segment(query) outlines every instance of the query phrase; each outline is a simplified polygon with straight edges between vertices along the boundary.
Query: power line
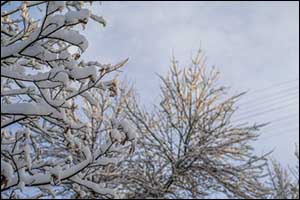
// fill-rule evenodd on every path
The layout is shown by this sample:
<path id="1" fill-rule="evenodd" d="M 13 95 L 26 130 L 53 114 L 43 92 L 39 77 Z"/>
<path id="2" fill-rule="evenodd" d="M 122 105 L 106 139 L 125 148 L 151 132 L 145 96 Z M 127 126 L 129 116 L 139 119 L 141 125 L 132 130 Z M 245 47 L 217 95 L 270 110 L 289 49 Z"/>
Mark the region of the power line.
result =
<path id="1" fill-rule="evenodd" d="M 284 89 L 284 90 L 277 91 L 276 93 L 272 94 L 268 94 L 265 96 L 259 96 L 261 97 L 251 99 L 244 102 L 241 101 L 240 105 L 249 104 L 257 102 L 257 100 L 264 99 L 274 98 L 276 96 L 282 96 L 284 93 L 286 96 L 287 92 L 288 94 L 292 92 L 293 92 L 293 95 L 296 90 L 299 94 L 299 86 L 295 86 L 293 87 Z"/>
<path id="2" fill-rule="evenodd" d="M 245 104 L 247 103 L 236 105 L 241 109 L 252 107 L 258 105 L 263 105 L 267 103 L 271 103 L 275 101 L 275 102 L 279 100 L 282 100 L 288 98 L 297 98 L 297 96 L 299 100 L 299 90 L 297 91 L 292 91 L 294 92 L 288 95 L 286 94 L 283 96 L 284 95 L 280 96 L 269 96 L 264 98 L 263 96 L 261 99 L 257 99 L 257 101 L 253 101 L 252 103 Z"/>
<path id="3" fill-rule="evenodd" d="M 237 113 L 236 118 L 239 118 L 237 119 L 247 117 L 250 115 L 255 115 L 261 113 L 266 113 L 264 112 L 270 113 L 267 111 L 274 111 L 279 110 L 285 108 L 289 108 L 289 106 L 294 105 L 299 105 L 299 101 L 295 102 L 291 101 L 293 102 L 291 102 L 287 104 L 282 104 L 279 106 L 275 107 L 273 106 L 269 107 L 265 107 L 265 109 L 259 109 L 261 110 L 257 109 L 252 111 L 245 112 L 242 114 L 238 114 Z"/>
<path id="4" fill-rule="evenodd" d="M 270 107 L 270 102 L 272 102 L 271 106 L 275 105 L 280 104 L 285 102 L 282 101 L 284 98 L 286 103 L 286 100 L 294 100 L 294 98 L 298 96 L 299 98 L 299 86 L 295 86 L 283 89 L 274 93 L 273 94 L 266 97 L 259 97 L 264 101 L 257 102 L 258 98 L 251 100 L 249 100 L 239 105 L 239 106 L 244 105 L 248 105 L 255 102 L 256 108 L 263 105 Z M 283 105 L 250 115 L 248 111 L 247 113 L 248 115 L 244 116 L 239 116 L 240 118 L 233 122 L 235 122 L 235 123 L 243 120 L 259 116 L 285 108 L 292 105 L 296 105 L 293 103 L 288 103 L 290 104 Z M 261 89 L 250 91 L 248 94 L 252 95 L 258 93 L 271 89 L 275 88 L 278 89 L 278 86 L 287 85 L 296 81 L 299 81 L 299 78 L 296 79 L 279 83 Z M 271 123 L 289 120 L 294 119 L 293 116 L 294 118 L 297 114 L 299 117 L 299 113 L 294 113 L 296 114 L 288 115 L 272 120 L 270 120 Z M 299 133 L 299 125 L 298 123 L 298 128 L 294 128 L 281 131 L 275 135 L 274 135 L 267 137 L 259 138 L 262 139 L 269 139 L 269 138 L 277 136 L 282 133 L 286 133 L 287 131 L 291 131 L 298 130 Z M 286 95 L 291 93 L 292 92 L 292 99 L 291 96 Z M 251 107 L 247 107 L 249 108 L 246 110 L 250 111 Z M 297 105 L 299 105 L 299 101 L 298 100 Z M 270 99 L 271 100 L 266 100 L 266 99 Z M 293 95 L 298 94 L 295 96 Z M 297 93 L 294 92 L 296 91 Z M 252 108 L 253 110 L 253 105 Z M 274 130 L 274 125 L 273 128 Z"/>
<path id="5" fill-rule="evenodd" d="M 261 131 L 268 133 L 269 132 L 274 132 L 274 130 L 279 130 L 285 127 L 288 128 L 289 128 L 294 125 L 298 123 L 294 122 L 297 120 L 294 119 L 294 121 L 291 119 L 290 119 L 286 121 L 281 121 L 281 122 L 276 124 L 268 125 L 264 127 L 262 127 Z"/>
<path id="6" fill-rule="evenodd" d="M 290 103 L 294 103 L 295 105 L 295 110 L 297 111 L 296 107 L 299 103 L 299 99 L 286 99 L 288 100 L 284 101 L 275 102 L 271 104 L 259 105 L 256 107 L 254 107 L 246 109 L 238 109 L 235 114 L 235 117 L 241 117 L 246 116 L 250 114 L 266 110 L 271 109 L 277 106 L 285 105 L 289 105 Z"/>
<path id="7" fill-rule="evenodd" d="M 249 108 L 245 110 L 246 109 L 242 109 L 240 110 L 244 112 L 240 112 L 239 115 L 243 115 L 242 116 L 246 114 L 253 113 L 253 111 L 256 112 L 259 110 L 269 108 L 271 108 L 277 105 L 284 104 L 288 102 L 292 102 L 299 101 L 299 99 L 289 99 L 285 101 L 275 102 L 271 103 L 273 104 L 268 104 L 264 106 L 263 107 L 261 106 L 265 104 L 263 104 L 258 106 L 259 107 L 254 107 L 254 108 L 252 107 L 251 109 Z"/>
<path id="8" fill-rule="evenodd" d="M 286 131 L 292 129 L 299 128 L 299 123 L 292 123 L 288 126 L 280 126 L 274 127 L 270 129 L 265 130 L 261 130 L 262 134 L 270 134 L 278 132 Z"/>
<path id="9" fill-rule="evenodd" d="M 299 86 L 294 86 L 292 87 L 286 88 L 276 92 L 266 97 L 262 96 L 262 97 L 247 101 L 242 104 L 238 105 L 239 108 L 242 105 L 248 105 L 245 112 L 245 110 L 241 109 L 243 112 L 238 115 L 239 118 L 235 121 L 233 122 L 237 122 L 250 118 L 263 115 L 263 114 L 268 113 L 285 108 L 292 105 L 299 105 L 299 101 L 295 103 L 291 103 L 282 105 L 282 103 L 290 102 L 294 102 L 295 100 L 299 100 L 299 98 L 295 99 L 297 97 L 299 97 Z M 252 94 L 259 91 L 263 91 L 267 89 L 275 87 L 275 86 L 286 85 L 296 81 L 300 79 L 298 78 L 293 80 L 287 81 L 272 85 L 272 86 L 261 89 L 255 90 L 251 93 L 249 94 Z M 286 116 L 285 118 L 281 117 L 280 119 L 270 120 L 274 122 L 286 120 Z M 260 109 L 263 105 L 264 106 L 263 111 L 255 113 L 255 110 Z M 279 104 L 281 104 L 281 106 L 276 107 L 272 107 Z M 254 104 L 254 106 L 249 106 L 249 104 L 252 105 Z M 270 108 L 271 109 L 266 109 L 266 108 Z M 289 94 L 291 95 L 286 95 Z M 262 101 L 259 100 L 261 99 Z"/>
<path id="10" fill-rule="evenodd" d="M 252 107 L 258 105 L 264 105 L 268 103 L 278 102 L 276 101 L 281 100 L 287 100 L 291 98 L 294 98 L 299 99 L 299 91 L 295 91 L 295 92 L 288 95 L 280 96 L 269 96 L 269 98 L 264 98 L 258 99 L 255 103 L 253 100 L 253 103 L 249 104 L 240 104 L 236 106 L 240 108 L 240 109 Z"/>
<path id="11" fill-rule="evenodd" d="M 299 124 L 293 124 L 293 126 L 288 127 L 284 127 L 280 129 L 281 128 L 266 131 L 262 131 L 262 134 L 264 134 L 266 138 L 269 134 L 270 136 L 276 134 L 280 132 L 280 133 L 283 132 L 288 132 L 292 130 L 294 131 L 295 130 L 299 130 Z"/>
<path id="12" fill-rule="evenodd" d="M 276 120 L 271 120 L 270 122 L 271 124 L 275 122 L 279 122 L 284 121 L 291 119 L 296 119 L 291 117 L 298 116 L 299 119 L 299 113 L 295 113 L 295 114 L 288 115 L 280 118 L 274 119 Z"/>
<path id="13" fill-rule="evenodd" d="M 299 135 L 299 123 L 297 127 L 295 127 L 291 128 L 279 131 L 280 132 L 276 132 L 276 133 L 271 135 L 267 137 L 267 136 L 260 138 L 260 140 L 267 140 L 271 138 L 281 136 L 283 134 L 288 135 L 292 133 L 296 134 L 295 133 L 294 131 L 298 131 L 297 135 L 298 133 Z M 266 134 L 268 134 L 267 132 Z M 269 133 L 270 135 L 270 132 Z"/>
<path id="14" fill-rule="evenodd" d="M 284 85 L 286 85 L 293 82 L 299 81 L 299 78 L 295 78 L 297 79 L 294 79 L 287 81 L 282 82 L 274 84 L 264 88 L 253 90 L 254 91 L 249 90 L 251 94 L 256 93 L 258 93 L 267 89 L 268 89 Z"/>
<path id="15" fill-rule="evenodd" d="M 288 128 L 292 127 L 290 125 L 286 126 L 287 122 L 290 122 L 287 124 L 291 124 L 291 122 L 290 121 L 298 119 L 299 121 L 299 115 L 298 113 L 294 113 L 294 114 L 287 115 L 283 117 L 278 118 L 274 120 L 270 120 L 269 122 L 270 124 L 264 127 L 262 127 L 261 131 L 264 132 L 270 132 L 272 130 L 277 130 L 283 127 L 290 127 Z M 298 116 L 298 118 L 295 118 L 295 116 Z M 292 123 L 293 125 L 296 123 Z M 282 123 L 277 123 L 280 122 Z M 298 125 L 299 127 L 299 124 Z"/>
<path id="16" fill-rule="evenodd" d="M 274 111 L 279 110 L 283 108 L 285 108 L 292 105 L 295 105 L 295 103 L 291 103 L 283 106 L 279 106 L 272 109 L 267 110 L 260 112 L 257 113 L 252 115 L 246 116 L 241 117 L 234 121 L 234 122 L 238 122 L 244 120 L 248 118 L 250 118 L 262 115 L 266 113 L 269 113 Z M 299 103 L 298 101 L 296 105 L 300 104 Z"/>

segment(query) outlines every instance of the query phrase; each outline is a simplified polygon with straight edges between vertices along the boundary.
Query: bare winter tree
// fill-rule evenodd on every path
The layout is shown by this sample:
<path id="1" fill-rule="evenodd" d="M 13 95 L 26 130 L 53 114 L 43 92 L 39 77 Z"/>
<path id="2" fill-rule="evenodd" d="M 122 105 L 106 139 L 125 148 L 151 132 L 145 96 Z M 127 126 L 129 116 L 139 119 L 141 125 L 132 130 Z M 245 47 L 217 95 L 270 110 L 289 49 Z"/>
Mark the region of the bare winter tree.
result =
<path id="1" fill-rule="evenodd" d="M 295 155 L 297 159 L 297 165 L 295 168 L 291 168 L 288 170 L 282 167 L 277 161 L 273 160 L 271 165 L 269 169 L 270 184 L 272 189 L 272 193 L 271 198 L 274 199 L 299 199 L 299 150 L 297 149 L 295 153 Z"/>
<path id="2" fill-rule="evenodd" d="M 76 198 L 91 197 L 103 198 L 114 197 L 115 193 L 114 187 L 115 167 L 127 152 L 133 150 L 134 140 L 136 136 L 122 115 L 122 105 L 129 93 L 124 91 L 117 95 L 118 87 L 115 75 L 118 71 L 128 60 L 124 60 L 116 65 L 102 64 L 96 61 L 85 62 L 81 57 L 88 46 L 88 40 L 79 33 L 80 25 L 85 26 L 90 18 L 105 26 L 105 21 L 100 17 L 92 14 L 88 7 L 91 2 L 75 1 L 30 1 L 17 2 L 1 1 L 1 198 L 22 198 L 29 197 L 33 198 L 48 197 L 59 195 Z M 42 12 L 43 18 L 34 20 L 31 13 Z"/>
<path id="3" fill-rule="evenodd" d="M 137 100 L 126 101 L 128 118 L 134 124 L 142 136 L 138 143 L 136 152 L 128 161 L 124 162 L 123 185 L 124 197 L 131 198 L 206 198 L 217 197 L 246 198 L 262 198 L 269 194 L 269 190 L 262 181 L 267 174 L 267 154 L 260 156 L 254 154 L 250 142 L 256 140 L 259 135 L 258 131 L 263 124 L 247 126 L 233 123 L 231 118 L 236 109 L 235 103 L 243 93 L 233 96 L 226 95 L 226 88 L 218 86 L 217 82 L 219 74 L 214 68 L 210 70 L 205 67 L 205 56 L 201 52 L 193 59 L 190 67 L 182 70 L 177 67 L 178 63 L 173 59 L 169 75 L 165 78 L 161 77 L 161 100 L 159 106 L 155 106 L 154 112 L 148 112 L 138 107 Z"/>

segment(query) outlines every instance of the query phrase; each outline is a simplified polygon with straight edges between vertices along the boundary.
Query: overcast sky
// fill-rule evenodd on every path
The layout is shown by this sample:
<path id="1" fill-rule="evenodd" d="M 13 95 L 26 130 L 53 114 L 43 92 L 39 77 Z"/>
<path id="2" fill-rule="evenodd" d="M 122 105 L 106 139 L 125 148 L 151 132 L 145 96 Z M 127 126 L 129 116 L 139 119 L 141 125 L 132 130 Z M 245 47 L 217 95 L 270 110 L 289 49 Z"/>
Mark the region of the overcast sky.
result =
<path id="1" fill-rule="evenodd" d="M 114 63 L 128 57 L 131 59 L 124 69 L 122 78 L 126 77 L 135 87 L 141 98 L 141 102 L 147 107 L 158 101 L 159 91 L 159 80 L 155 73 L 165 75 L 169 67 L 172 51 L 182 66 L 189 64 L 191 56 L 200 47 L 204 50 L 207 57 L 209 66 L 215 65 L 221 71 L 221 78 L 220 83 L 231 87 L 233 91 L 251 90 L 244 101 L 246 106 L 245 110 L 240 112 L 242 117 L 248 116 L 247 112 L 254 117 L 248 119 L 252 122 L 278 120 L 265 130 L 261 140 L 256 145 L 259 152 L 269 150 L 276 147 L 274 156 L 287 164 L 291 162 L 295 142 L 299 141 L 299 80 L 297 80 L 299 76 L 299 2 L 102 2 L 102 5 L 95 3 L 94 13 L 103 16 L 107 22 L 107 27 L 103 28 L 95 23 L 89 23 L 85 32 L 90 44 L 85 56 L 86 59 Z M 253 91 L 271 86 L 271 88 L 257 92 Z M 257 114 L 271 109 L 275 109 L 262 115 Z M 283 85 L 276 84 L 289 81 Z"/>

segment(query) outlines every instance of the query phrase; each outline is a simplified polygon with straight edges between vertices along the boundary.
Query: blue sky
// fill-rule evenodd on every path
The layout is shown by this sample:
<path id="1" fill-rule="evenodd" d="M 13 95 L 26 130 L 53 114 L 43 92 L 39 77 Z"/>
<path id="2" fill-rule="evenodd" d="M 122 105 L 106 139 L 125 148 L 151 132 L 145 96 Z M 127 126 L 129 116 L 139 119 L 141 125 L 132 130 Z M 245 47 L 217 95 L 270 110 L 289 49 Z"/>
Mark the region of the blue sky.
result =
<path id="1" fill-rule="evenodd" d="M 233 92 L 238 92 L 250 89 L 249 93 L 241 102 L 254 101 L 242 113 L 254 114 L 265 110 L 274 108 L 274 111 L 249 119 L 250 122 L 276 120 L 287 117 L 286 119 L 275 122 L 270 127 L 265 129 L 261 140 L 256 145 L 258 152 L 266 151 L 275 148 L 274 157 L 286 164 L 293 162 L 294 143 L 299 142 L 299 80 L 278 86 L 274 85 L 279 83 L 297 79 L 299 74 L 299 2 L 103 2 L 100 6 L 97 2 L 93 8 L 94 13 L 101 15 L 107 20 L 107 27 L 103 28 L 94 23 L 88 24 L 85 34 L 90 42 L 89 47 L 83 58 L 115 63 L 129 56 L 130 60 L 124 69 L 122 76 L 134 84 L 137 91 L 140 95 L 141 103 L 148 107 L 159 100 L 159 80 L 155 73 L 165 75 L 169 67 L 172 51 L 182 67 L 188 65 L 191 57 L 200 47 L 204 50 L 208 60 L 208 66 L 216 65 L 221 73 L 220 83 L 231 87 Z M 251 92 L 268 86 L 273 86 L 269 89 L 258 92 Z M 284 108 L 275 109 L 278 105 Z M 291 93 L 286 92 L 289 88 Z"/>

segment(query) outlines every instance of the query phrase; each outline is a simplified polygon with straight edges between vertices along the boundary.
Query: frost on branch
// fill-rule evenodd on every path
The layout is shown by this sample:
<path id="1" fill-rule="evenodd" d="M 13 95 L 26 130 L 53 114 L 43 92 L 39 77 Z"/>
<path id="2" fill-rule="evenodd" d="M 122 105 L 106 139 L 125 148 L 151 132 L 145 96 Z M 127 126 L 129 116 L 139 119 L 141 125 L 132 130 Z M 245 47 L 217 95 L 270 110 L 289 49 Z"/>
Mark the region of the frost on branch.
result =
<path id="1" fill-rule="evenodd" d="M 112 121 L 113 125 L 113 128 L 114 126 L 117 130 L 114 130 L 112 134 L 115 135 L 117 136 L 115 137 L 122 137 L 120 133 L 116 131 L 119 130 L 121 130 L 124 134 L 125 132 L 125 138 L 126 136 L 127 140 L 133 140 L 137 138 L 138 137 L 138 133 L 137 133 L 135 128 L 128 120 L 124 119 L 122 120 L 114 120 Z"/>
<path id="2" fill-rule="evenodd" d="M 133 199 L 162 198 L 172 198 L 176 199 L 187 198 L 198 199 L 209 198 L 216 194 L 221 194 L 230 198 L 264 198 L 269 194 L 269 190 L 264 183 L 263 179 L 266 175 L 266 155 L 256 156 L 250 143 L 258 137 L 257 132 L 262 125 L 246 126 L 232 123 L 231 118 L 235 110 L 235 103 L 242 94 L 238 94 L 234 96 L 227 96 L 225 88 L 218 86 L 217 82 L 219 75 L 218 71 L 213 68 L 210 70 L 205 67 L 205 57 L 201 51 L 193 60 L 189 68 L 180 69 L 177 62 L 173 59 L 170 72 L 166 77 L 161 77 L 161 97 L 160 104 L 156 105 L 151 112 L 141 109 L 136 99 L 126 100 L 127 118 L 135 127 L 140 134 L 141 139 L 137 142 L 136 150 L 129 159 L 122 163 L 124 169 L 122 187 L 124 198 Z M 114 123 L 130 133 L 131 128 L 121 122 Z"/>
<path id="3" fill-rule="evenodd" d="M 68 191 L 70 196 L 77 197 L 109 198 L 114 197 L 118 174 L 118 164 L 127 154 L 134 144 L 135 138 L 126 127 L 115 134 L 111 123 L 112 119 L 119 120 L 124 107 L 124 98 L 130 95 L 130 91 L 118 93 L 118 83 L 116 77 L 117 70 L 126 63 L 127 59 L 116 64 L 103 64 L 98 61 L 85 61 L 80 58 L 88 47 L 88 40 L 81 33 L 81 25 L 83 29 L 91 19 L 105 26 L 103 18 L 92 13 L 90 9 L 90 2 L 74 1 L 23 1 L 21 2 L 1 2 L 1 167 L 1 196 L 6 199 L 11 196 L 22 197 L 26 192 L 26 187 L 33 187 L 42 193 L 33 194 L 32 198 L 42 197 L 47 198 L 56 196 L 54 187 L 59 187 L 63 194 Z M 31 10 L 41 12 L 41 17 L 37 19 L 32 19 Z M 75 49 L 76 53 L 72 53 L 70 49 Z"/>
<path id="4" fill-rule="evenodd" d="M 277 161 L 272 159 L 269 165 L 268 170 L 268 183 L 270 186 L 272 192 L 271 193 L 269 197 L 271 199 L 299 199 L 299 146 L 296 146 L 296 150 L 295 155 L 297 162 L 296 166 L 294 167 L 289 166 L 287 170 Z"/>

